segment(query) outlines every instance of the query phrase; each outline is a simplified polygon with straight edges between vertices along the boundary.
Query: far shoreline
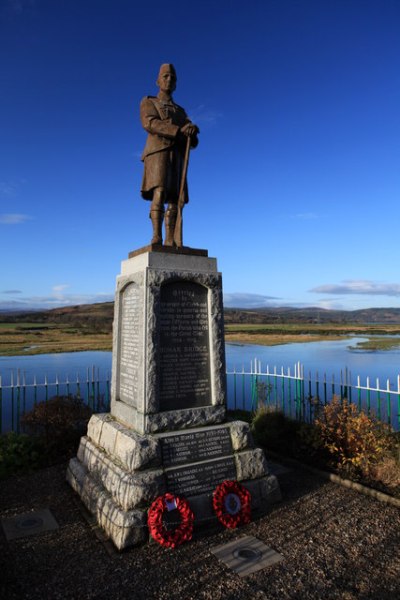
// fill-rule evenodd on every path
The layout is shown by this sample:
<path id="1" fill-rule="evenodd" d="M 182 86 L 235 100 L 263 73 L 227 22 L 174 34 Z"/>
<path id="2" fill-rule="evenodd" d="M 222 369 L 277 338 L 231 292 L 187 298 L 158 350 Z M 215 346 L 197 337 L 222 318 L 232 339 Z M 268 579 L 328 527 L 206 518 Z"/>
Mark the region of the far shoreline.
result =
<path id="1" fill-rule="evenodd" d="M 267 334 L 242 332 L 238 333 L 229 333 L 225 333 L 225 343 L 240 346 L 256 345 L 263 346 L 277 346 L 301 343 L 326 342 L 346 340 L 350 341 L 356 337 L 362 337 L 363 341 L 359 341 L 353 346 L 348 346 L 349 350 L 360 352 L 387 351 L 400 349 L 400 337 L 394 337 L 389 334 L 385 336 L 373 337 L 355 332 L 350 335 L 330 334 L 325 335 L 309 333 L 293 334 Z M 35 356 L 39 355 L 97 351 L 102 352 L 112 352 L 112 340 L 96 340 L 94 335 L 90 342 L 73 344 L 70 340 L 65 344 L 60 340 L 55 343 L 48 342 L 34 344 L 31 348 L 21 344 L 4 344 L 0 351 L 0 357 L 6 358 L 26 356 Z"/>

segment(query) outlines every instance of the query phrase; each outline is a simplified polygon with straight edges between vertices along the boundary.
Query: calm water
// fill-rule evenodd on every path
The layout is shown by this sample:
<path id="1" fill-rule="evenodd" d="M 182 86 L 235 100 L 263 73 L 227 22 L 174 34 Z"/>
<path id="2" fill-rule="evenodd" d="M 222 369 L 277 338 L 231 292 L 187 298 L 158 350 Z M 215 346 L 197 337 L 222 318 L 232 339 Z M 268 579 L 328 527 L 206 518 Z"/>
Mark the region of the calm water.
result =
<path id="1" fill-rule="evenodd" d="M 335 380 L 339 380 L 341 371 L 350 370 L 352 377 L 352 382 L 356 383 L 357 376 L 361 376 L 361 383 L 369 376 L 372 382 L 379 378 L 381 384 L 389 379 L 392 384 L 397 384 L 397 377 L 400 372 L 400 349 L 380 352 L 353 351 L 348 348 L 365 338 L 356 337 L 349 340 L 303 343 L 274 346 L 239 345 L 227 344 L 227 362 L 228 370 L 232 370 L 235 366 L 237 370 L 248 369 L 250 362 L 256 358 L 261 361 L 263 372 L 268 364 L 271 370 L 275 365 L 279 371 L 283 365 L 285 371 L 289 366 L 293 372 L 294 365 L 299 361 L 304 365 L 305 376 L 310 371 L 313 376 L 318 372 L 320 378 L 325 372 L 329 381 L 334 374 Z"/>
<path id="2" fill-rule="evenodd" d="M 268 365 L 271 371 L 276 366 L 279 372 L 283 366 L 286 373 L 289 367 L 293 376 L 295 365 L 299 360 L 304 367 L 305 377 L 311 372 L 311 377 L 315 379 L 317 371 L 320 380 L 325 372 L 329 383 L 334 375 L 336 383 L 340 381 L 340 373 L 347 368 L 351 375 L 351 381 L 355 385 L 358 374 L 361 378 L 361 385 L 366 385 L 366 378 L 370 376 L 370 383 L 373 387 L 379 377 L 381 387 L 386 386 L 386 380 L 389 379 L 391 389 L 397 389 L 397 377 L 400 372 L 400 350 L 377 352 L 352 351 L 348 348 L 362 338 L 347 340 L 292 344 L 268 347 L 264 346 L 227 344 L 226 349 L 227 371 L 250 371 L 251 363 L 255 359 L 261 362 L 262 371 Z M 81 394 L 87 397 L 94 392 L 94 387 L 87 382 L 92 380 L 93 366 L 95 367 L 95 378 L 104 381 L 110 378 L 111 368 L 111 352 L 76 352 L 30 356 L 0 357 L 0 374 L 3 386 L 9 386 L 12 380 L 16 385 L 18 370 L 21 383 L 33 384 L 35 375 L 37 384 L 43 383 L 46 377 L 49 384 L 54 384 L 57 376 L 62 383 L 68 378 L 71 383 L 79 379 Z M 8 428 L 11 417 L 10 391 L 3 388 L 2 424 L 3 429 Z M 18 402 L 22 411 L 25 403 L 26 410 L 32 405 L 34 389 L 32 385 L 24 396 L 20 395 Z M 48 391 L 49 398 L 56 393 L 56 385 L 51 385 Z M 103 397 L 107 395 L 104 385 L 96 390 L 96 394 L 100 393 Z M 67 393 L 67 387 L 60 386 L 59 393 Z M 228 402 L 232 386 L 228 385 Z M 38 389 L 43 396 L 43 387 Z M 70 390 L 73 394 L 75 390 L 72 385 Z M 14 393 L 14 404 L 18 401 Z"/>
<path id="3" fill-rule="evenodd" d="M 304 365 L 305 375 L 310 371 L 314 376 L 317 370 L 320 376 L 326 373 L 329 379 L 333 373 L 335 378 L 340 377 L 340 372 L 347 367 L 352 374 L 352 379 L 355 383 L 357 374 L 364 380 L 368 375 L 372 381 L 379 377 L 381 384 L 389 378 L 392 384 L 396 383 L 400 368 L 400 349 L 396 350 L 376 352 L 354 351 L 349 350 L 349 346 L 354 346 L 361 338 L 354 338 L 349 340 L 303 343 L 296 343 L 274 346 L 242 345 L 226 344 L 226 359 L 228 372 L 234 369 L 249 371 L 251 363 L 255 359 L 261 360 L 262 370 L 269 364 L 270 370 L 275 366 L 280 370 L 283 365 L 285 370 L 289 367 L 293 371 L 294 365 L 299 361 Z M 111 371 L 111 352 L 102 352 L 96 351 L 39 355 L 31 356 L 0 357 L 0 373 L 3 385 L 9 385 L 12 372 L 15 378 L 18 370 L 25 375 L 27 383 L 32 381 L 35 374 L 38 382 L 43 382 L 45 375 L 52 381 L 57 374 L 63 380 L 68 376 L 70 380 L 76 379 L 78 373 L 80 379 L 86 380 L 88 368 L 91 379 L 92 366 L 96 366 L 96 374 L 100 374 L 100 379 L 106 379 Z"/>

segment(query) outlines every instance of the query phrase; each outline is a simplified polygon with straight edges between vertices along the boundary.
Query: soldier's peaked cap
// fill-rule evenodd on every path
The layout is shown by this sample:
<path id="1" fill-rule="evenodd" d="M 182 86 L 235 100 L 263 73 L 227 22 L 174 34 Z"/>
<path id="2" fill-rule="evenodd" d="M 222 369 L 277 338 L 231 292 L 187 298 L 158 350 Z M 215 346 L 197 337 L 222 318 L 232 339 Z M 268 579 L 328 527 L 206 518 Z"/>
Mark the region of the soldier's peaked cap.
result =
<path id="1" fill-rule="evenodd" d="M 176 71 L 174 65 L 169 63 L 164 63 L 166 64 L 162 64 L 160 68 L 158 77 L 160 77 L 163 73 L 168 72 L 170 72 L 174 74 L 176 78 Z"/>

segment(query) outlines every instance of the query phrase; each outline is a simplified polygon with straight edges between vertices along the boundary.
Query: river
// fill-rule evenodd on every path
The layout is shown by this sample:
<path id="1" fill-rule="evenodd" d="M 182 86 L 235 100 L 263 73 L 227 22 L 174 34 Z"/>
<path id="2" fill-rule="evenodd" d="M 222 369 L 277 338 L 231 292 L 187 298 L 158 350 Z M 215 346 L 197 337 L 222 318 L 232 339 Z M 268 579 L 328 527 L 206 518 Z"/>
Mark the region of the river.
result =
<path id="1" fill-rule="evenodd" d="M 381 388 L 386 386 L 389 379 L 391 389 L 397 389 L 397 379 L 400 372 L 400 350 L 380 351 L 356 351 L 348 349 L 363 338 L 358 337 L 346 340 L 300 343 L 272 346 L 226 344 L 227 371 L 249 372 L 256 358 L 261 364 L 261 369 L 264 373 L 268 365 L 271 372 L 276 367 L 279 373 L 283 367 L 286 374 L 290 368 L 290 373 L 294 376 L 294 365 L 300 362 L 304 367 L 304 373 L 307 378 L 310 373 L 313 380 L 317 378 L 321 381 L 326 373 L 327 382 L 331 382 L 333 376 L 336 383 L 340 381 L 341 373 L 350 372 L 353 385 L 357 383 L 357 376 L 360 376 L 361 385 L 366 385 L 367 376 L 370 378 L 370 387 L 375 386 L 378 377 Z M 46 379 L 49 384 L 49 397 L 58 391 L 63 394 L 70 390 L 65 386 L 55 387 L 57 377 L 60 384 L 68 379 L 72 383 L 80 380 L 80 389 L 83 395 L 93 393 L 92 378 L 104 382 L 110 378 L 111 366 L 111 352 L 86 352 L 66 353 L 24 356 L 0 357 L 0 372 L 3 402 L 3 430 L 10 417 L 9 402 L 7 398 L 11 392 L 6 386 L 27 383 L 29 395 L 25 395 L 26 409 L 32 404 L 32 397 L 35 381 L 39 389 Z M 228 403 L 232 404 L 232 383 L 228 377 Z M 108 391 L 102 383 L 101 394 L 108 396 Z M 72 386 L 70 392 L 75 393 Z"/>
<path id="2" fill-rule="evenodd" d="M 388 379 L 395 385 L 400 369 L 400 349 L 387 351 L 360 351 L 348 350 L 352 346 L 362 339 L 358 337 L 346 340 L 299 343 L 272 346 L 226 344 L 226 356 L 227 370 L 250 371 L 251 361 L 260 360 L 263 372 L 268 364 L 271 370 L 276 366 L 278 370 L 292 368 L 299 361 L 304 367 L 305 373 L 311 372 L 314 376 L 317 371 L 321 377 L 326 372 L 328 379 L 340 377 L 340 372 L 347 368 L 352 374 L 352 380 L 356 381 L 357 374 L 364 380 L 369 376 L 373 382 L 379 377 L 381 384 Z M 90 351 L 82 352 L 22 356 L 0 357 L 0 373 L 3 385 L 9 385 L 12 372 L 15 379 L 18 370 L 25 375 L 26 381 L 32 381 L 35 374 L 38 381 L 43 381 L 46 374 L 49 379 L 54 379 L 56 375 L 63 380 L 68 376 L 70 380 L 75 379 L 78 373 L 80 378 L 87 379 L 87 368 L 91 371 L 94 366 L 102 379 L 106 379 L 111 370 L 111 352 Z"/>

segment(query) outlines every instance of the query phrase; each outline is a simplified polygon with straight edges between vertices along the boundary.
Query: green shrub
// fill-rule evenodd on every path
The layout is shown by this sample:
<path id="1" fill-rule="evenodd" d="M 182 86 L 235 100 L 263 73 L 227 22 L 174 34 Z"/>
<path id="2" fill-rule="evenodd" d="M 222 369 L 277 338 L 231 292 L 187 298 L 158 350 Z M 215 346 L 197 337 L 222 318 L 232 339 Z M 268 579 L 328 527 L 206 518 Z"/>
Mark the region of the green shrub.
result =
<path id="1" fill-rule="evenodd" d="M 42 440 L 38 438 L 22 434 L 10 433 L 0 435 L 0 479 L 3 479 L 11 475 L 25 472 L 37 469 L 44 463 L 44 444 Z"/>
<path id="2" fill-rule="evenodd" d="M 29 412 L 24 415 L 21 421 L 27 432 L 42 439 L 45 445 L 49 463 L 53 462 L 58 459 L 62 460 L 67 458 L 75 453 L 81 436 L 86 433 L 87 425 L 89 419 L 92 413 L 91 409 L 79 398 L 70 396 L 56 396 L 46 401 L 40 402 Z"/>
<path id="3" fill-rule="evenodd" d="M 272 450 L 286 454 L 293 455 L 295 451 L 297 433 L 302 423 L 289 418 L 282 412 L 270 407 L 261 407 L 255 414 L 252 423 L 252 430 L 257 443 Z"/>

